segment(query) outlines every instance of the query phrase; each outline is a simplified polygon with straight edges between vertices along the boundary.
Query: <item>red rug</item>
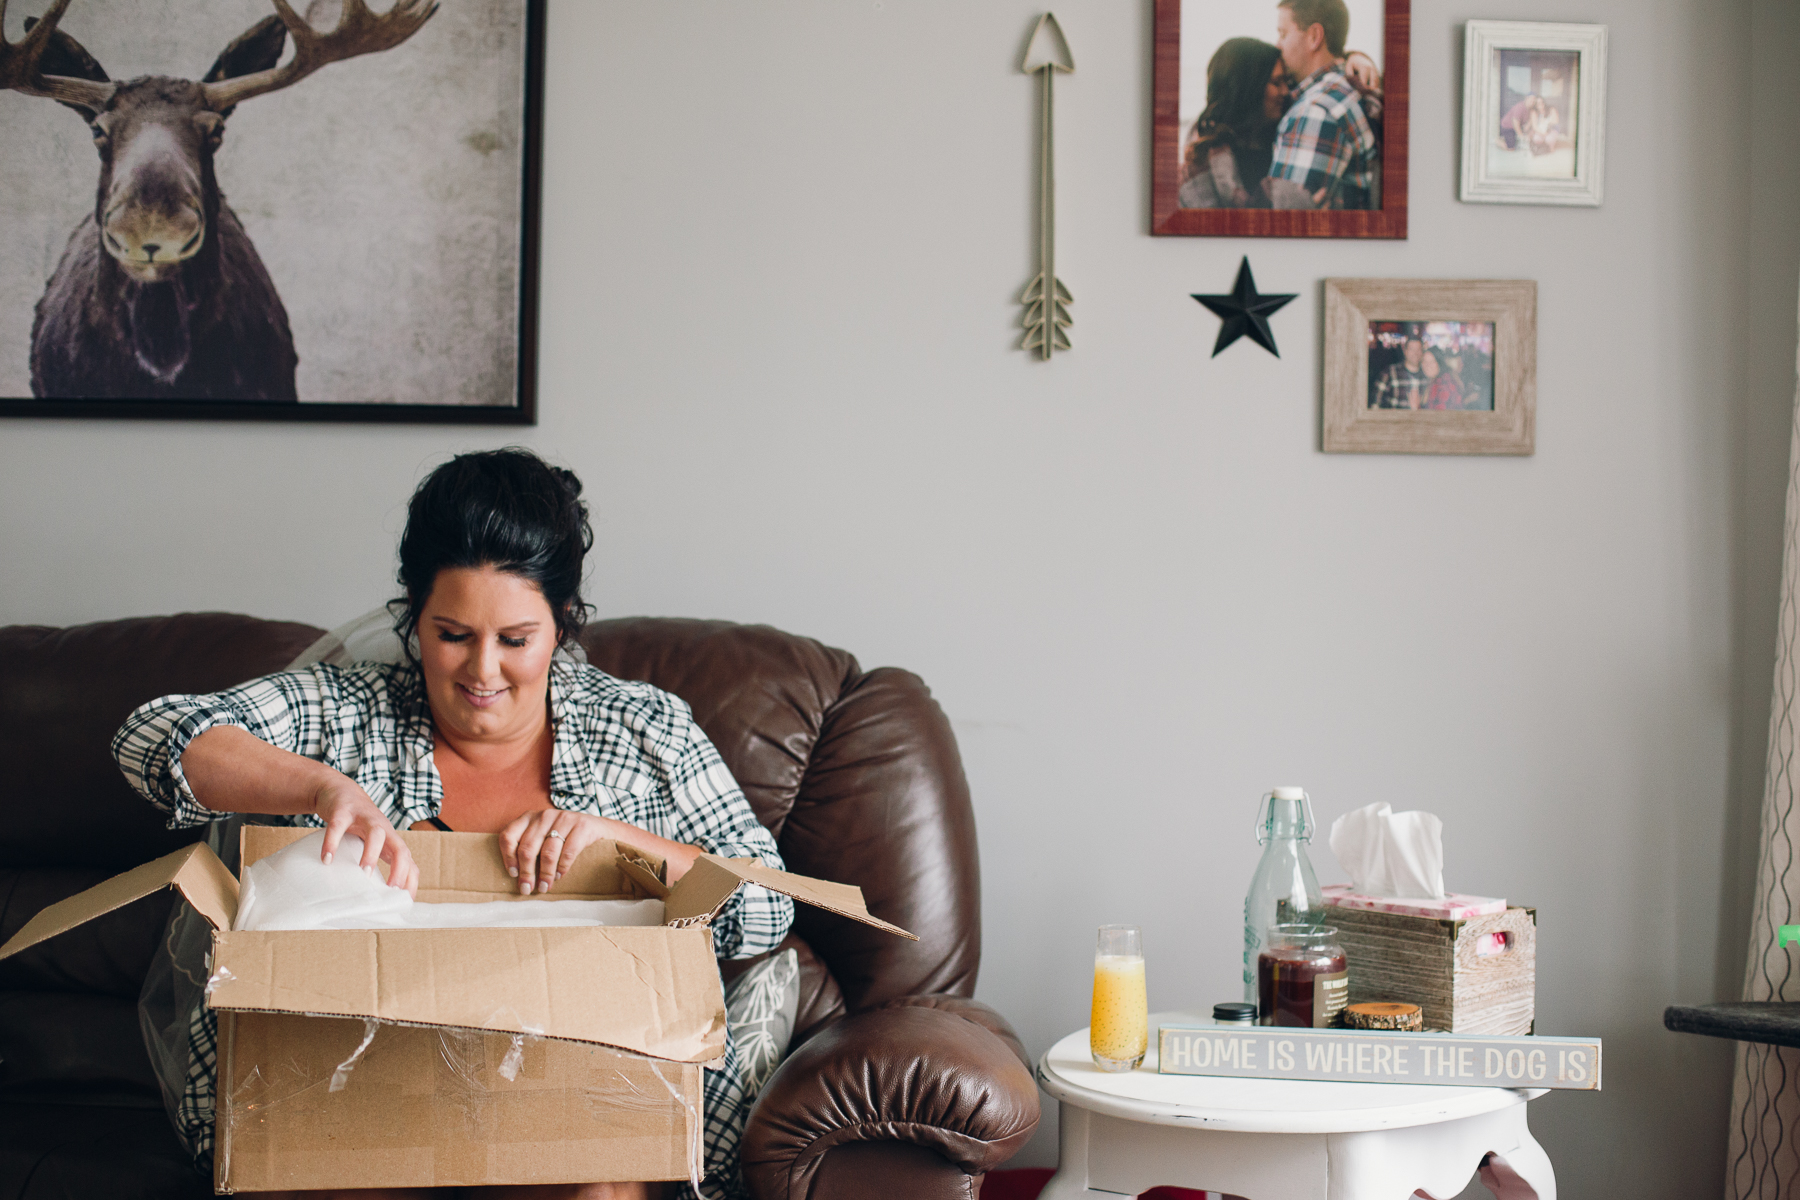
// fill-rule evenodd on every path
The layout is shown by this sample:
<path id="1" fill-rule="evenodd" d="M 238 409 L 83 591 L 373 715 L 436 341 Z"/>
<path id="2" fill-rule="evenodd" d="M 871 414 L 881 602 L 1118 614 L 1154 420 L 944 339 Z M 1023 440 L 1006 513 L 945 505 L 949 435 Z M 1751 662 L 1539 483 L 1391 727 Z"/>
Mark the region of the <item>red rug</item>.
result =
<path id="1" fill-rule="evenodd" d="M 981 1190 L 981 1200 L 1035 1200 L 1054 1173 L 1050 1168 L 1022 1168 L 991 1172 L 984 1177 Z M 1218 1194 L 1177 1187 L 1158 1187 L 1141 1194 L 1140 1200 L 1206 1200 Z"/>

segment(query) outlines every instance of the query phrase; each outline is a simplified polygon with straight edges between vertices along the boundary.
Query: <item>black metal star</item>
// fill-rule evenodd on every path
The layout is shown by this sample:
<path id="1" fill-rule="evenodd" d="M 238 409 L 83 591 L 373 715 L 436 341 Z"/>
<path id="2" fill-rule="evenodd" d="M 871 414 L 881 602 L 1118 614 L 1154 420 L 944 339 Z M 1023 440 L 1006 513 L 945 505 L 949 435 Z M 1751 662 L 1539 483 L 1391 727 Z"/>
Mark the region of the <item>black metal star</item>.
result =
<path id="1" fill-rule="evenodd" d="M 1213 353 L 1214 357 L 1238 339 L 1246 335 L 1278 358 L 1279 352 L 1267 318 L 1295 298 L 1297 294 L 1265 295 L 1257 293 L 1247 255 L 1242 261 L 1232 293 L 1221 295 L 1194 294 L 1193 298 L 1223 319 Z"/>

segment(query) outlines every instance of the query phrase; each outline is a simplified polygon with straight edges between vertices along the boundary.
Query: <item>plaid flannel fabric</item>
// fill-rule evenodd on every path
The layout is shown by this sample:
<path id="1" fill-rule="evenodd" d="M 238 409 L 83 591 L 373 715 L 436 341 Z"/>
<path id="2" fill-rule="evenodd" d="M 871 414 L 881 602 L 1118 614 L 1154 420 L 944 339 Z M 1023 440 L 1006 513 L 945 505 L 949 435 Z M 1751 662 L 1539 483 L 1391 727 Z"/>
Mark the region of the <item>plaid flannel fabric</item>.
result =
<path id="1" fill-rule="evenodd" d="M 1377 379 L 1369 407 L 1383 409 L 1410 409 L 1424 406 L 1424 399 L 1430 384 L 1429 378 L 1421 371 L 1409 371 L 1403 363 L 1392 363 L 1381 372 Z"/>
<path id="2" fill-rule="evenodd" d="M 1318 71 L 1300 84 L 1296 99 L 1279 124 L 1269 177 L 1287 179 L 1301 185 L 1308 194 L 1327 193 L 1320 207 L 1334 209 L 1366 209 L 1376 205 L 1379 163 L 1377 142 L 1355 86 L 1335 67 Z"/>
<path id="3" fill-rule="evenodd" d="M 443 789 L 432 758 L 432 728 L 421 676 L 411 665 L 365 664 L 344 668 L 321 664 L 262 678 L 214 695 L 168 695 L 134 711 L 112 740 L 113 754 L 131 785 L 169 815 L 171 829 L 202 824 L 218 816 L 197 802 L 181 768 L 181 756 L 193 739 L 212 727 L 233 725 L 283 749 L 324 762 L 354 779 L 399 828 L 439 814 Z M 683 700 L 646 684 L 618 680 L 590 666 L 558 662 L 552 665 L 550 687 L 553 728 L 552 801 L 559 808 L 613 818 L 726 857 L 760 857 L 768 866 L 782 867 L 779 851 Z M 725 1200 L 741 1195 L 735 1152 L 752 1101 L 730 1030 L 723 1070 L 705 1072 L 707 1195 Z M 715 950 L 720 958 L 748 958 L 775 948 L 793 922 L 792 900 L 761 888 L 745 885 L 713 922 Z M 176 1118 L 205 1167 L 210 1167 L 217 1034 L 215 1016 L 202 1008 L 191 1021 L 189 1079 Z M 294 823 L 317 826 L 319 818 L 306 814 Z"/>

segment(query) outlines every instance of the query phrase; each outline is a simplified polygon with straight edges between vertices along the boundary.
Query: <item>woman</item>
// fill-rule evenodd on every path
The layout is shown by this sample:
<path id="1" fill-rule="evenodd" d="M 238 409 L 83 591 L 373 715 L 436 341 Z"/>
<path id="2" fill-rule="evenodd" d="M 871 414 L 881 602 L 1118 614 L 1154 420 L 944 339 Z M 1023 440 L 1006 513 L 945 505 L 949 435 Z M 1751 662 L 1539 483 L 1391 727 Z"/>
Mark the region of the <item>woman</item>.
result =
<path id="1" fill-rule="evenodd" d="M 1420 368 L 1425 378 L 1424 388 L 1415 407 L 1420 408 L 1429 407 L 1429 394 L 1442 374 L 1442 363 L 1438 350 L 1427 345 L 1422 352 Z"/>
<path id="2" fill-rule="evenodd" d="M 1537 132 L 1544 108 L 1544 101 L 1537 95 L 1531 92 L 1509 109 L 1502 117 L 1500 125 L 1500 145 L 1506 149 L 1529 148 Z"/>
<path id="3" fill-rule="evenodd" d="M 1254 38 L 1243 37 L 1226 40 L 1214 54 L 1207 67 L 1207 102 L 1190 133 L 1185 156 L 1186 179 L 1177 195 L 1182 208 L 1268 208 L 1271 204 L 1261 185 L 1272 158 L 1276 127 L 1289 103 L 1289 87 L 1279 48 Z"/>
<path id="4" fill-rule="evenodd" d="M 1444 411 L 1461 410 L 1464 406 L 1465 387 L 1461 376 L 1462 362 L 1460 355 L 1453 348 L 1441 353 L 1442 367 L 1435 375 L 1427 392 L 1422 407 L 1427 410 Z"/>
<path id="5" fill-rule="evenodd" d="M 705 852 L 780 864 L 780 853 L 682 700 L 644 684 L 617 680 L 592 667 L 552 657 L 578 637 L 587 609 L 579 594 L 583 558 L 593 539 L 578 479 L 519 448 L 460 456 L 434 470 L 413 495 L 401 544 L 397 631 L 408 653 L 400 664 L 319 665 L 266 677 L 218 694 L 165 696 L 134 711 L 113 740 L 114 755 L 133 786 L 170 816 L 171 828 L 197 825 L 233 812 L 287 815 L 294 824 L 324 827 L 323 857 L 328 862 L 346 834 L 363 839 L 362 866 L 387 863 L 389 885 L 416 891 L 419 874 L 396 828 L 428 826 L 498 834 L 501 859 L 523 894 L 549 892 L 585 847 L 604 837 L 661 856 L 673 883 Z M 707 1196 L 742 1196 L 736 1149 L 750 1105 L 735 1044 L 729 1036 L 724 1070 L 705 1072 Z M 775 948 L 792 922 L 792 901 L 763 889 L 740 889 L 713 924 L 715 950 L 721 958 L 747 958 Z M 210 1174 L 215 1017 L 202 1009 L 191 1020 L 189 1083 L 177 1115 L 178 1131 Z M 642 1200 L 661 1194 L 661 1184 L 484 1189 L 483 1195 Z M 344 1192 L 367 1199 L 410 1192 Z"/>

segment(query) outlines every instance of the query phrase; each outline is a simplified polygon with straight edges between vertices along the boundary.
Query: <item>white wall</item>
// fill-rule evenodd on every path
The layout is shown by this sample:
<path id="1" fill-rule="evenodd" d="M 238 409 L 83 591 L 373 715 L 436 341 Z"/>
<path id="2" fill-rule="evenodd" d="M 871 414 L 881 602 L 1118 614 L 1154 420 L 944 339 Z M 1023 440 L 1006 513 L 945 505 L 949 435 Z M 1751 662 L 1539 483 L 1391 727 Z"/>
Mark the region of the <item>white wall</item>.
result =
<path id="1" fill-rule="evenodd" d="M 0 620 L 56 623 L 208 607 L 333 624 L 388 596 L 403 504 L 419 474 L 453 451 L 518 439 L 576 467 L 599 514 L 593 594 L 602 611 L 764 620 L 922 673 L 954 719 L 974 788 L 984 844 L 987 935 L 981 996 L 1010 1014 L 1035 1052 L 1083 1022 L 1092 928 L 1103 920 L 1144 923 L 1155 1007 L 1197 1006 L 1233 996 L 1255 798 L 1275 782 L 1307 784 L 1325 821 L 1375 799 L 1445 817 L 1450 887 L 1536 904 L 1541 915 L 1539 1029 L 1607 1038 L 1607 1090 L 1538 1100 L 1531 1116 L 1570 1196 L 1714 1194 L 1722 1165 L 1729 1048 L 1661 1031 L 1661 1007 L 1733 994 L 1761 754 L 1793 346 L 1793 138 L 1750 144 L 1751 115 L 1785 103 L 1797 23 L 1777 0 L 1591 0 L 1578 12 L 1541 0 L 1415 4 L 1411 238 L 1401 244 L 1148 238 L 1149 5 L 1069 0 L 1058 8 L 1080 71 L 1058 82 L 1059 272 L 1075 294 L 1075 351 L 1045 366 L 1016 351 L 1017 293 L 1031 270 L 1033 86 L 1013 70 L 1035 7 L 945 0 L 766 0 L 758 5 L 555 2 L 551 14 L 541 425 L 515 434 L 441 428 L 14 422 L 0 429 Z M 1538 454 L 1518 460 L 1329 456 L 1316 452 L 1321 279 L 1328 276 L 1534 277 L 1541 285 Z M 1465 206 L 1455 201 L 1461 21 L 1473 17 L 1605 21 L 1611 28 L 1607 204 L 1599 210 Z M 1280 361 L 1245 342 L 1210 360 L 1217 323 L 1188 294 L 1225 290 L 1247 252 L 1263 289 L 1303 294 L 1275 319 Z M 1020 1162 L 1053 1161 L 1051 1119 Z"/>

